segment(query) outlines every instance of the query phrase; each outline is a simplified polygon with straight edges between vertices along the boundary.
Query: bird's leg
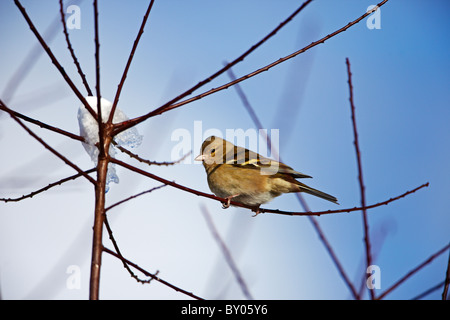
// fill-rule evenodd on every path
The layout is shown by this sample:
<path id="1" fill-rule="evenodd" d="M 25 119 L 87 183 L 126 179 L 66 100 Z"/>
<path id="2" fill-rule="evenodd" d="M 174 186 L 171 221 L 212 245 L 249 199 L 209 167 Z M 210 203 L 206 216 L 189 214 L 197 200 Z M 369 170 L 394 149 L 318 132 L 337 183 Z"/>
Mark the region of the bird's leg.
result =
<path id="1" fill-rule="evenodd" d="M 230 207 L 231 198 L 232 200 L 235 196 L 236 197 L 240 195 L 238 194 L 230 196 L 229 196 L 225 198 L 227 201 L 226 203 L 222 203 L 223 210 L 224 209 L 226 209 Z"/>
<path id="2" fill-rule="evenodd" d="M 260 206 L 258 206 L 254 208 L 251 210 L 256 213 L 251 217 L 256 217 L 259 213 L 260 215 Z"/>

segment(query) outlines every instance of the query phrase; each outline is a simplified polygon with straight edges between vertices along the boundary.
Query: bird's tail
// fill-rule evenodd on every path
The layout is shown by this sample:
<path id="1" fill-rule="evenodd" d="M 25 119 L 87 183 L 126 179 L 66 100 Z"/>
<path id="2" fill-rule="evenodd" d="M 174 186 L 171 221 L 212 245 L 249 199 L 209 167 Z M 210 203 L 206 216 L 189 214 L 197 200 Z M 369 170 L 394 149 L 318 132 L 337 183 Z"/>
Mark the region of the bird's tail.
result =
<path id="1" fill-rule="evenodd" d="M 339 204 L 337 198 L 333 196 L 318 190 L 310 187 L 302 183 L 297 181 L 299 186 L 300 192 L 304 192 L 321 198 L 332 202 L 338 204 Z"/>

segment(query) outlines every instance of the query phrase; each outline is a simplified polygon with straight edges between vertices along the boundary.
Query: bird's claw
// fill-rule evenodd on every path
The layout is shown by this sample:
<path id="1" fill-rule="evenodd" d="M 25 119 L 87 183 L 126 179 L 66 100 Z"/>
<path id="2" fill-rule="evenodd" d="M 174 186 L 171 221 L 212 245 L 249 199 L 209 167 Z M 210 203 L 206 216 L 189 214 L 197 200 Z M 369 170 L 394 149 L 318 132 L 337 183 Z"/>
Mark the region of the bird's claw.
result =
<path id="1" fill-rule="evenodd" d="M 260 210 L 259 206 L 257 207 L 253 209 L 252 208 L 252 212 L 255 212 L 254 216 L 253 214 L 252 217 L 256 217 L 257 215 L 261 213 Z"/>
<path id="2" fill-rule="evenodd" d="M 239 194 L 235 195 L 229 196 L 225 198 L 227 200 L 226 203 L 222 203 L 222 208 L 225 209 L 229 208 L 230 207 L 231 199 L 234 199 L 232 198 L 236 197 L 240 195 Z"/>

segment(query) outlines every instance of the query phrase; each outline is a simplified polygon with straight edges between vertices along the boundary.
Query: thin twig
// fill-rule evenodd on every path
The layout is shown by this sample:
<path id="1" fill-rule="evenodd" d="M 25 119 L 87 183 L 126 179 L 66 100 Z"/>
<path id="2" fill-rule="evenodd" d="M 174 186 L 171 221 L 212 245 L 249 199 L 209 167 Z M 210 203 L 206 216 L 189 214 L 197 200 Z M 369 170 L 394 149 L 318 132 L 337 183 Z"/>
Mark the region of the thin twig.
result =
<path id="1" fill-rule="evenodd" d="M 130 66 L 142 34 L 143 34 L 146 23 L 151 10 L 155 0 L 151 0 L 148 7 L 143 19 L 142 23 L 134 43 L 128 59 L 127 63 L 117 90 L 109 116 L 107 123 L 111 124 L 112 123 L 115 112 L 124 83 L 127 76 L 128 72 Z"/>
<path id="2" fill-rule="evenodd" d="M 352 75 L 350 66 L 350 62 L 348 58 L 346 58 L 347 71 L 348 75 L 349 95 L 351 114 L 352 123 L 354 138 L 354 143 L 357 161 L 358 175 L 358 179 L 360 188 L 361 200 L 361 207 L 366 208 L 365 189 L 363 179 L 362 166 L 357 127 L 356 123 L 355 110 L 353 95 Z M 369 235 L 369 227 L 367 213 L 366 209 L 362 209 L 363 222 L 364 238 L 366 257 L 366 269 L 372 264 L 371 245 Z M 372 300 L 375 299 L 375 292 L 372 288 L 369 292 Z"/>
<path id="3" fill-rule="evenodd" d="M 60 6 L 60 10 L 61 20 L 63 27 L 63 31 L 69 51 L 73 59 L 75 65 L 83 83 L 86 89 L 88 96 L 93 96 L 92 92 L 90 88 L 86 79 L 86 77 L 82 70 L 74 51 L 70 41 L 65 19 L 65 16 L 63 2 L 62 0 L 59 0 Z"/>
<path id="4" fill-rule="evenodd" d="M 447 300 L 448 298 L 448 292 L 450 281 L 450 252 L 449 250 L 449 255 L 447 267 L 446 274 L 444 289 L 442 295 L 442 300 Z"/>
<path id="5" fill-rule="evenodd" d="M 153 279 L 151 276 L 150 278 L 144 280 L 139 278 L 131 269 L 127 263 L 125 261 L 121 253 L 117 243 L 113 235 L 113 233 L 108 221 L 107 216 L 105 213 L 104 219 L 104 223 L 109 235 L 109 237 L 116 251 L 120 258 L 123 263 L 125 269 L 128 271 L 132 278 L 133 278 L 138 282 L 144 284 L 149 284 Z M 155 276 L 159 273 L 158 269 L 155 274 Z"/>
<path id="6" fill-rule="evenodd" d="M 300 54 L 301 54 L 314 47 L 345 31 L 365 18 L 369 15 L 372 14 L 375 9 L 374 9 L 367 12 L 358 18 L 332 33 L 289 55 L 281 58 L 267 65 L 241 77 L 216 88 L 211 89 L 191 98 L 175 103 L 174 101 L 180 100 L 176 98 L 170 101 L 159 108 L 143 116 L 122 122 L 115 125 L 115 134 L 125 130 L 146 120 L 151 117 L 158 115 L 181 106 L 203 98 L 216 92 L 229 88 L 237 83 L 241 82 L 268 70 L 275 66 L 284 62 Z M 383 0 L 374 8 L 379 8 L 389 0 Z M 189 89 L 189 93 L 182 96 L 184 97 L 193 92 Z M 224 71 L 233 66 L 229 64 Z M 195 90 L 199 88 L 196 85 Z M 206 83 L 198 83 L 203 85 Z"/>
<path id="7" fill-rule="evenodd" d="M 430 294 L 435 291 L 439 290 L 440 288 L 444 286 L 445 282 L 446 281 L 441 281 L 441 282 L 436 285 L 435 285 L 421 293 L 421 294 L 414 296 L 416 297 L 411 298 L 411 300 L 419 300 Z"/>
<path id="8" fill-rule="evenodd" d="M 0 198 L 0 201 L 5 202 L 17 202 L 23 200 L 27 198 L 31 198 L 38 194 L 48 190 L 54 187 L 62 184 L 71 180 L 74 180 L 82 176 L 82 175 L 83 174 L 80 173 L 73 175 L 50 184 L 47 186 L 17 198 Z M 97 171 L 96 170 L 96 168 L 93 168 L 86 171 L 83 172 L 87 174 Z"/>
<path id="9" fill-rule="evenodd" d="M 12 112 L 16 117 L 26 121 L 33 124 L 37 125 L 42 128 L 61 134 L 70 138 L 76 140 L 83 142 L 85 141 L 83 137 L 80 136 L 61 129 L 47 124 L 24 115 L 18 112 L 14 111 L 10 109 L 7 111 L 4 105 L 0 103 L 0 110 L 2 110 L 6 112 Z"/>
<path id="10" fill-rule="evenodd" d="M 173 187 L 196 195 L 218 201 L 222 203 L 226 203 L 230 200 L 206 193 L 181 185 L 140 169 L 114 158 L 110 158 L 110 162 L 121 166 L 137 173 Z M 269 209 L 259 208 L 259 213 L 270 213 L 295 216 L 312 216 L 310 215 L 318 216 L 327 214 L 342 213 L 347 213 L 356 211 L 360 211 L 364 208 L 359 207 L 358 207 L 344 209 L 323 211 L 291 212 L 274 209 Z M 426 183 L 412 190 L 406 192 L 398 196 L 385 201 L 364 207 L 365 209 L 370 209 L 385 205 L 386 205 L 397 200 L 415 192 L 422 188 L 430 186 Z M 255 210 L 255 207 L 250 207 L 235 201 L 230 201 L 230 204 L 234 206 Z"/>
<path id="11" fill-rule="evenodd" d="M 121 132 L 146 120 L 151 117 L 172 109 L 172 105 L 177 102 L 191 94 L 198 89 L 211 81 L 238 63 L 242 61 L 250 54 L 278 32 L 282 28 L 288 23 L 309 4 L 313 0 L 307 0 L 285 20 L 277 27 L 257 43 L 237 58 L 231 62 L 209 77 L 200 82 L 196 85 L 174 98 L 169 101 L 160 107 L 151 112 L 137 118 L 125 121 L 121 123 L 115 124 L 114 134 L 117 134 Z"/>
<path id="12" fill-rule="evenodd" d="M 121 152 L 125 153 L 132 158 L 142 163 L 145 163 L 149 165 L 164 166 L 169 166 L 177 164 L 181 162 L 189 156 L 192 152 L 192 151 L 189 152 L 183 156 L 178 160 L 169 162 L 163 162 L 151 161 L 143 158 L 138 155 L 133 153 L 127 149 L 113 141 L 113 145 L 118 148 Z"/>
<path id="13" fill-rule="evenodd" d="M 450 248 L 450 244 L 447 244 L 447 245 L 432 255 L 426 260 L 413 269 L 400 279 L 394 284 L 386 290 L 379 296 L 378 295 L 377 299 L 380 300 L 384 298 L 395 289 L 405 281 L 411 277 L 413 275 L 419 271 L 428 264 L 432 262 L 437 257 L 442 254 Z"/>
<path id="14" fill-rule="evenodd" d="M 39 33 L 32 22 L 25 9 L 21 4 L 19 0 L 14 0 L 16 5 L 24 17 L 31 30 L 35 35 L 37 39 L 50 58 L 52 62 L 61 74 L 72 90 L 93 117 L 96 118 L 96 114 L 87 101 L 69 77 L 48 46 L 45 41 Z"/>
<path id="15" fill-rule="evenodd" d="M 96 87 L 97 105 L 97 119 L 99 131 L 99 157 L 105 157 L 105 154 L 107 151 L 104 144 L 105 134 L 103 119 L 102 114 L 101 102 L 100 81 L 100 49 L 98 21 L 98 4 L 97 0 L 93 0 L 94 14 L 94 31 L 95 35 L 94 39 L 95 45 L 95 68 L 96 82 L 95 89 Z"/>
<path id="16" fill-rule="evenodd" d="M 138 270 L 147 276 L 173 289 L 178 292 L 180 292 L 195 299 L 200 300 L 204 300 L 204 299 L 192 293 L 178 287 L 162 279 L 156 275 L 149 272 L 140 267 L 134 263 L 125 258 L 120 256 L 116 253 L 109 249 L 105 247 L 103 247 L 103 251 L 123 261 L 134 268 Z"/>
<path id="17" fill-rule="evenodd" d="M 66 164 L 74 169 L 88 180 L 95 185 L 96 184 L 96 180 L 91 177 L 76 165 L 46 143 L 45 141 L 38 136 L 23 123 L 14 113 L 11 109 L 9 109 L 0 99 L 0 106 L 3 106 L 3 110 L 9 113 L 12 118 L 26 131 L 34 138 L 40 143 L 48 150 L 62 160 Z"/>
<path id="18" fill-rule="evenodd" d="M 200 207 L 208 227 L 213 237 L 216 241 L 220 249 L 224 256 L 226 262 L 232 271 L 236 279 L 236 280 L 244 295 L 248 300 L 254 300 L 248 288 L 246 283 L 243 278 L 228 248 L 222 239 L 215 226 L 213 222 L 206 206 L 202 204 Z"/>
<path id="19" fill-rule="evenodd" d="M 139 193 L 124 199 L 113 204 L 106 208 L 105 211 L 106 212 L 117 206 L 122 204 L 126 202 L 141 196 L 145 194 L 150 193 L 163 187 L 168 186 L 165 184 L 158 186 L 145 191 Z"/>

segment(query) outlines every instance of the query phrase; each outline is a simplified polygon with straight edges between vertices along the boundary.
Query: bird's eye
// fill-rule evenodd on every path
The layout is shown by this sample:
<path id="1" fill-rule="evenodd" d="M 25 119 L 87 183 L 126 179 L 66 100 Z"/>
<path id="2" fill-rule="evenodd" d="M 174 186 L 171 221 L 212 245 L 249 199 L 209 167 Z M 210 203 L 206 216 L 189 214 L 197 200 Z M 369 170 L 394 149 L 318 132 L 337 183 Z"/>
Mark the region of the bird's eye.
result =
<path id="1" fill-rule="evenodd" d="M 211 156 L 214 156 L 215 154 L 215 148 L 211 149 L 211 153 L 210 151 Z"/>

